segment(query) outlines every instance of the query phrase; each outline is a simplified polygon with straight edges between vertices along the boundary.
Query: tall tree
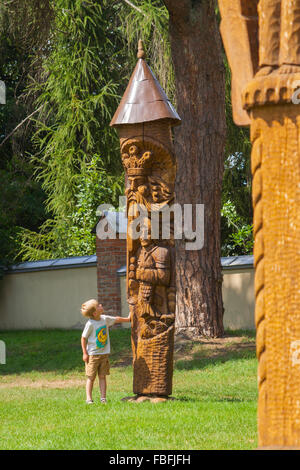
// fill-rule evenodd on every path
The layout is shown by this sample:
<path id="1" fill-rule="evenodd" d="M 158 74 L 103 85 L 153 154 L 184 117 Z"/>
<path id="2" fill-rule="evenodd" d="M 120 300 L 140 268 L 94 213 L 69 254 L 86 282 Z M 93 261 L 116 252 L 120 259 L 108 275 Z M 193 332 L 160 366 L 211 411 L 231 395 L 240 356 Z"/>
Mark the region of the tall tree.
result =
<path id="1" fill-rule="evenodd" d="M 221 249 L 220 244 L 220 225 L 221 195 L 226 131 L 225 110 L 225 73 L 222 55 L 221 39 L 219 35 L 214 0 L 163 0 L 169 12 L 169 30 L 175 75 L 177 110 L 182 120 L 182 124 L 175 132 L 175 141 L 177 160 L 177 176 L 175 190 L 178 204 L 205 204 L 204 227 L 204 245 L 201 250 L 189 251 L 185 249 L 186 240 L 178 240 L 176 249 L 177 281 L 177 325 L 193 335 L 204 335 L 215 337 L 223 335 L 222 276 L 220 262 Z"/>

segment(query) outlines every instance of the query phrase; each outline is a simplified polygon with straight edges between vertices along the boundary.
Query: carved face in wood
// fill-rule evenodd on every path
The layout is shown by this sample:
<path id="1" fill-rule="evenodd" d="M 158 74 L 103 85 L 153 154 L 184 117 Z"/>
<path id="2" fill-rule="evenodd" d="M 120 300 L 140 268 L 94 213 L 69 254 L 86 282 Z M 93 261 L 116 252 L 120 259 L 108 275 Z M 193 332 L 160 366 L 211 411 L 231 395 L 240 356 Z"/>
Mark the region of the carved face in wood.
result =
<path id="1" fill-rule="evenodd" d="M 125 192 L 129 204 L 133 202 L 140 204 L 146 204 L 147 199 L 149 195 L 149 189 L 148 180 L 146 176 L 129 176 L 128 181 L 129 185 Z"/>
<path id="2" fill-rule="evenodd" d="M 162 202 L 168 203 L 173 199 L 174 195 L 174 188 L 167 184 L 163 179 L 158 176 L 150 176 L 149 179 L 152 201 L 154 204 L 157 203 L 164 203 Z"/>
<path id="3" fill-rule="evenodd" d="M 150 219 L 147 218 L 141 227 L 140 239 L 140 243 L 142 247 L 146 247 L 152 245 L 153 243 L 152 239 L 151 238 L 151 223 Z"/>

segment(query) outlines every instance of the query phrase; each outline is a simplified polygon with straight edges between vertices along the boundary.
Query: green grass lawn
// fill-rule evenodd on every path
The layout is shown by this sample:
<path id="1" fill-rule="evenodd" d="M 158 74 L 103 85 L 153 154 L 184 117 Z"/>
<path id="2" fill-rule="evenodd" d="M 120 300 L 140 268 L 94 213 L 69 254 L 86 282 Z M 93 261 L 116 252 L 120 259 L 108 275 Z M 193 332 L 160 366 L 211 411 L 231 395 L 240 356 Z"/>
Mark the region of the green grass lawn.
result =
<path id="1" fill-rule="evenodd" d="M 0 332 L 0 339 L 5 341 L 7 349 L 7 364 L 0 366 L 0 449 L 6 449 L 142 449 L 169 450 L 216 449 L 252 449 L 257 447 L 256 415 L 257 397 L 255 345 L 254 332 L 227 332 L 227 337 L 221 340 L 185 341 L 176 341 L 173 386 L 173 396 L 176 400 L 158 404 L 121 402 L 123 397 L 132 395 L 132 379 L 130 329 L 115 329 L 110 332 L 112 345 L 111 364 L 111 374 L 108 379 L 108 402 L 107 406 L 99 404 L 99 394 L 97 386 L 94 390 L 95 405 L 85 405 L 85 381 L 80 342 L 81 331 L 63 331 L 59 330 L 37 331 Z"/>

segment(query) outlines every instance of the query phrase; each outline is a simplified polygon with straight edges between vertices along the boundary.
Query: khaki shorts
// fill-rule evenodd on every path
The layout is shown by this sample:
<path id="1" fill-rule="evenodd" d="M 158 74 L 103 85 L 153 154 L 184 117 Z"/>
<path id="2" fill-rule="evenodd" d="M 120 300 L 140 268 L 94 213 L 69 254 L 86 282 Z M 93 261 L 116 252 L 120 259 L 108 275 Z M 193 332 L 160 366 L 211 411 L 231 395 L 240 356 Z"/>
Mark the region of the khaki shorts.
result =
<path id="1" fill-rule="evenodd" d="M 85 370 L 86 376 L 92 380 L 94 380 L 97 374 L 99 375 L 97 376 L 104 375 L 109 375 L 110 373 L 109 354 L 105 354 L 101 355 L 97 355 L 89 356 L 89 362 L 85 364 Z"/>

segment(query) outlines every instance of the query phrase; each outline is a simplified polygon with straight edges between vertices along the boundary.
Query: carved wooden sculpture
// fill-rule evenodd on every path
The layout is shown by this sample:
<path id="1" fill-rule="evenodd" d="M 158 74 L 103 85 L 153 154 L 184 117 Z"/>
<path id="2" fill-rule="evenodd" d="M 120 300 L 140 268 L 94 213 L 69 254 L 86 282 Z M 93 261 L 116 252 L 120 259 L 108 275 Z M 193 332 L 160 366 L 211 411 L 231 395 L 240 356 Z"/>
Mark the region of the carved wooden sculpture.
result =
<path id="1" fill-rule="evenodd" d="M 132 328 L 133 367 L 134 371 L 133 390 L 139 399 L 170 396 L 172 389 L 174 333 L 175 307 L 174 252 L 171 226 L 171 239 L 164 240 L 159 235 L 161 228 L 156 239 L 151 238 L 151 221 L 156 213 L 161 211 L 168 204 L 172 205 L 174 198 L 174 187 L 176 167 L 172 141 L 171 127 L 180 123 L 180 119 L 145 61 L 142 43 L 139 41 L 138 61 L 122 100 L 111 122 L 119 131 L 122 160 L 126 173 L 126 187 L 128 222 L 127 247 L 127 288 L 129 307 L 131 312 Z M 144 208 L 144 219 L 141 225 L 141 233 L 138 239 L 133 236 L 132 224 L 140 214 L 137 203 Z"/>
<path id="2" fill-rule="evenodd" d="M 293 94 L 300 84 L 300 0 L 219 0 L 222 19 L 221 32 L 233 75 L 233 90 L 232 99 L 236 124 L 244 125 L 251 122 L 254 222 L 255 247 L 254 251 L 255 267 L 256 316 L 259 396 L 258 411 L 259 445 L 263 447 L 300 448 L 300 147 L 300 108 L 292 102 Z"/>

